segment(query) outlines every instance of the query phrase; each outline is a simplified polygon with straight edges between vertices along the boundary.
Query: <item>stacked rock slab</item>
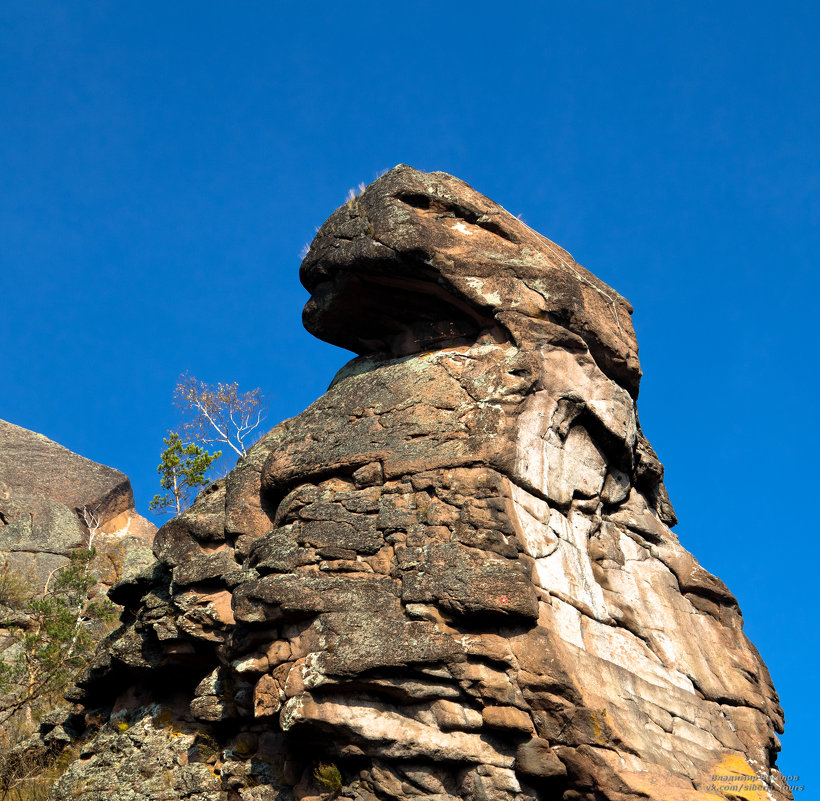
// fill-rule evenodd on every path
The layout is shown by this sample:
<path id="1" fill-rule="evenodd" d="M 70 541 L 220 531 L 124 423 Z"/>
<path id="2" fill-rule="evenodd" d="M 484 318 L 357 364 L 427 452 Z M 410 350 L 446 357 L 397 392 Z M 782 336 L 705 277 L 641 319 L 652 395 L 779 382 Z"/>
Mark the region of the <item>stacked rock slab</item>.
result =
<path id="1" fill-rule="evenodd" d="M 699 566 L 670 530 L 676 520 L 662 481 L 663 468 L 639 427 L 635 401 L 641 376 L 629 303 L 557 247 L 456 177 L 398 166 L 335 212 L 319 231 L 302 266 L 301 280 L 312 295 L 303 316 L 310 333 L 358 353 L 313 406 L 269 432 L 228 475 L 157 533 L 153 570 L 114 587 L 111 597 L 127 606 L 123 626 L 102 650 L 77 691 L 88 709 L 105 709 L 102 727 L 56 786 L 56 799 L 120 798 L 283 799 L 330 795 L 359 799 L 609 799 L 789 798 L 774 763 L 783 716 L 766 668 L 744 633 L 737 602 L 722 582 Z"/>

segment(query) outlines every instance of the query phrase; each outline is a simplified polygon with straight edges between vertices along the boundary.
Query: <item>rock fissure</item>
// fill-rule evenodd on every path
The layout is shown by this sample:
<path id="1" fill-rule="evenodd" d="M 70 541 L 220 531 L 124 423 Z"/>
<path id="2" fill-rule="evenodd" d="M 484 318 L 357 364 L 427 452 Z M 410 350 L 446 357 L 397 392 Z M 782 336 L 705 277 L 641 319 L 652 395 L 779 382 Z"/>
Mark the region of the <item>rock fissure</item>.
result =
<path id="1" fill-rule="evenodd" d="M 663 468 L 640 429 L 635 401 L 641 374 L 629 303 L 543 237 L 454 177 L 398 166 L 331 215 L 312 243 L 299 274 L 311 295 L 303 319 L 310 333 L 359 354 L 310 408 L 265 435 L 223 482 L 159 532 L 154 548 L 160 567 L 116 588 L 130 612 L 76 692 L 86 705 L 133 710 L 142 703 L 135 689 L 171 675 L 162 709 L 183 738 L 200 726 L 218 744 L 196 801 L 302 801 L 321 793 L 313 773 L 319 761 L 338 770 L 338 793 L 362 801 L 428 796 L 439 801 L 623 801 L 628 798 L 709 801 L 708 780 L 722 760 L 773 772 L 783 714 L 765 666 L 743 633 L 737 603 L 723 584 L 700 567 L 669 529 L 676 521 L 663 484 Z M 137 801 L 160 800 L 134 783 L 115 738 L 89 734 L 85 750 L 131 784 Z M 75 762 L 58 783 L 54 801 L 94 801 L 103 782 Z M 153 743 L 158 724 L 142 721 L 140 741 Z M 181 769 L 180 756 L 149 747 Z"/>

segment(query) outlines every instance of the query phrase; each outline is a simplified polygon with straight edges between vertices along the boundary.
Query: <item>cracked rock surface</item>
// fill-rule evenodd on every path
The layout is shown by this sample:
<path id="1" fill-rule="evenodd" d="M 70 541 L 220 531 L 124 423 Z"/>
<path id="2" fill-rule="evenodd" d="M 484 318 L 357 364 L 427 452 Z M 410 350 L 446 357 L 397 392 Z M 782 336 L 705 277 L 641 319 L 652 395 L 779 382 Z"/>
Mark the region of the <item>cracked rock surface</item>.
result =
<path id="1" fill-rule="evenodd" d="M 364 800 L 425 798 L 479 801 L 662 799 L 676 801 L 733 797 L 714 787 L 716 777 L 736 777 L 737 798 L 790 798 L 774 765 L 784 718 L 766 667 L 744 634 L 737 602 L 722 582 L 699 566 L 670 530 L 676 521 L 663 482 L 663 467 L 641 431 L 636 410 L 640 371 L 629 303 L 555 245 L 453 176 L 398 166 L 336 211 L 320 229 L 302 265 L 301 279 L 312 295 L 303 316 L 310 333 L 358 353 L 312 406 L 268 432 L 228 476 L 208 489 L 187 512 L 163 526 L 155 541 L 156 564 L 113 588 L 112 598 L 126 607 L 122 626 L 101 649 L 75 694 L 101 721 L 53 792 L 54 799 L 301 799 L 332 795 Z M 338 770 L 338 787 L 313 778 L 320 763 Z M 176 785 L 154 781 L 164 770 Z"/>
<path id="2" fill-rule="evenodd" d="M 156 527 L 136 512 L 130 480 L 122 472 L 87 459 L 40 434 L 0 419 L 0 569 L 9 569 L 30 588 L 41 590 L 52 573 L 68 564 L 71 551 L 88 545 L 90 525 L 99 556 L 91 566 L 96 577 L 104 589 L 129 572 L 135 572 L 151 562 L 151 545 Z M 0 628 L 6 610 L 0 607 Z M 0 650 L 4 643 L 0 632 Z"/>

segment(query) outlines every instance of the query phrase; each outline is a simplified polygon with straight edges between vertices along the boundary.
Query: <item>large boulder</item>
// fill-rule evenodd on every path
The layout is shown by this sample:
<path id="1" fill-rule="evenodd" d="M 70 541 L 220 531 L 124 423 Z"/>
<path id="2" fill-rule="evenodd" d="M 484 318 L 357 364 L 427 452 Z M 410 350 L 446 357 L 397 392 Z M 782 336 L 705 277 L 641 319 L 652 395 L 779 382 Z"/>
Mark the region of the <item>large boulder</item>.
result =
<path id="1" fill-rule="evenodd" d="M 0 505 L 0 513 L 6 518 L 16 493 L 45 498 L 68 507 L 80 514 L 84 509 L 93 512 L 106 521 L 135 506 L 129 478 L 119 471 L 94 462 L 71 451 L 42 435 L 0 420 Z"/>
<path id="2" fill-rule="evenodd" d="M 277 426 L 183 515 L 163 526 L 155 540 L 156 565 L 113 588 L 112 597 L 126 607 L 121 629 L 100 650 L 74 694 L 100 728 L 89 728 L 81 754 L 56 785 L 52 798 L 91 801 L 113 792 L 130 799 L 301 799 L 329 793 L 357 799 L 524 799 L 703 801 L 723 797 L 790 797 L 775 764 L 784 719 L 766 667 L 744 634 L 737 602 L 722 582 L 704 570 L 679 542 L 659 460 L 641 431 L 636 408 L 640 371 L 630 305 L 561 249 L 453 176 L 398 166 L 335 212 L 318 233 L 302 266 L 302 280 L 312 295 L 303 315 L 308 331 L 360 354 L 335 377 L 328 392 L 301 414 Z M 171 777 L 165 790 L 152 782 L 157 769 Z"/>
<path id="3" fill-rule="evenodd" d="M 156 527 L 136 512 L 130 480 L 121 472 L 78 455 L 40 434 L 0 419 L 0 568 L 5 566 L 31 584 L 31 590 L 42 588 L 55 569 L 68 563 L 71 552 L 91 543 L 101 555 L 94 565 L 102 583 L 106 588 L 130 572 L 135 572 L 150 562 L 150 551 Z"/>
<path id="4" fill-rule="evenodd" d="M 157 528 L 135 511 L 130 481 L 123 473 L 81 457 L 41 435 L 0 420 L 0 680 L 0 781 L 6 786 L 40 785 L 49 777 L 43 766 L 83 727 L 71 723 L 73 717 L 66 708 L 58 690 L 70 681 L 72 668 L 55 661 L 73 653 L 77 657 L 76 645 L 84 652 L 112 629 L 99 603 L 113 584 L 153 564 L 152 541 Z M 73 576 L 74 556 L 85 560 L 93 547 L 95 555 L 87 562 L 90 599 L 89 613 L 76 629 L 58 611 Z M 73 639 L 70 648 L 52 648 L 59 643 L 68 646 L 66 626 Z M 38 724 L 44 727 L 39 736 L 29 737 Z"/>

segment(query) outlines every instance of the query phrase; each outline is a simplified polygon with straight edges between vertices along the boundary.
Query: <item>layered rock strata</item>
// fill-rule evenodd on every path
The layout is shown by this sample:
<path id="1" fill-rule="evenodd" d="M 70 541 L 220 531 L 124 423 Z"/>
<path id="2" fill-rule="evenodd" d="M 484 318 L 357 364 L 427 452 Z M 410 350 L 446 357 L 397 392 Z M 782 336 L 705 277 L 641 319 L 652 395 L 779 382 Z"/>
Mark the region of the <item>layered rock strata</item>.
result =
<path id="1" fill-rule="evenodd" d="M 663 469 L 639 426 L 635 402 L 641 375 L 629 303 L 555 245 L 453 176 L 399 166 L 335 212 L 320 229 L 302 266 L 301 279 L 311 294 L 303 319 L 312 334 L 358 353 L 313 406 L 267 433 L 230 474 L 160 530 L 155 541 L 156 564 L 137 578 L 116 584 L 111 597 L 127 609 L 122 624 L 83 679 L 76 698 L 101 713 L 99 730 L 57 785 L 54 799 L 298 799 L 323 795 L 376 799 L 661 799 L 669 801 L 733 797 L 717 788 L 715 776 L 732 778 L 739 798 L 786 798 L 774 766 L 784 719 L 766 667 L 744 634 L 737 602 L 722 582 L 699 566 L 670 530 L 676 520 L 662 481 Z"/>

